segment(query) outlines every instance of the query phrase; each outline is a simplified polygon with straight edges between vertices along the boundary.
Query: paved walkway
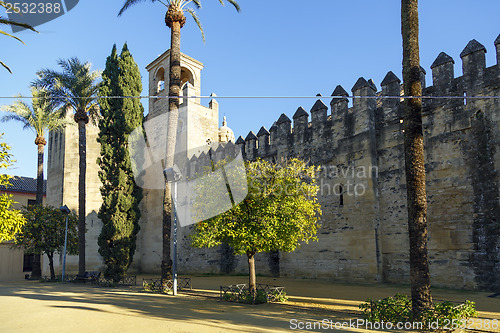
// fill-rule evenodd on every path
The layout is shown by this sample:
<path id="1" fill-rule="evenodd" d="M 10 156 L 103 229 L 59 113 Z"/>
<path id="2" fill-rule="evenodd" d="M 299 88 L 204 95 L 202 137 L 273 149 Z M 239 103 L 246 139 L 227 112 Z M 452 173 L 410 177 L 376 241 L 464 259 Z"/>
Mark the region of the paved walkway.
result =
<path id="1" fill-rule="evenodd" d="M 353 325 L 361 317 L 357 305 L 369 297 L 377 299 L 400 293 L 409 293 L 407 287 L 380 285 L 351 285 L 334 283 L 326 281 L 258 278 L 259 283 L 285 285 L 290 301 L 283 304 L 243 305 L 218 301 L 219 286 L 247 282 L 247 277 L 236 276 L 198 277 L 192 277 L 194 290 L 186 293 L 182 292 L 177 296 L 138 293 L 136 288 L 103 288 L 83 285 L 26 281 L 0 283 L 0 332 L 187 332 L 253 332 L 302 331 L 297 328 L 316 325 L 316 329 L 307 330 L 319 332 L 374 332 L 374 329 L 349 328 L 349 319 Z M 479 320 L 492 319 L 500 320 L 500 297 L 488 298 L 489 293 L 434 289 L 433 298 L 457 301 L 474 300 L 481 315 Z M 335 324 L 344 324 L 344 329 L 334 329 Z M 491 328 L 489 332 L 500 332 Z M 384 330 L 389 333 L 397 330 Z"/>

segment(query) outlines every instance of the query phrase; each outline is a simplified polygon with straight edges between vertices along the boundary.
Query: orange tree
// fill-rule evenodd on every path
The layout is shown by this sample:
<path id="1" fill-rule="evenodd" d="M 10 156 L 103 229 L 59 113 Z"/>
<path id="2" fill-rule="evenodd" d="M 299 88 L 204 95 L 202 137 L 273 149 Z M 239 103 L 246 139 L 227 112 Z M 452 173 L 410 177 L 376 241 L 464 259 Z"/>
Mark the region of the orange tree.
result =
<path id="1" fill-rule="evenodd" d="M 295 158 L 282 163 L 274 164 L 261 160 L 247 163 L 246 171 L 248 185 L 248 194 L 244 200 L 228 211 L 202 222 L 198 223 L 191 238 L 193 247 L 213 247 L 225 242 L 233 248 L 235 254 L 246 255 L 248 260 L 249 274 L 249 292 L 255 296 L 256 284 L 255 263 L 255 254 L 261 252 L 279 251 L 292 252 L 299 246 L 301 242 L 306 243 L 311 240 L 317 240 L 318 219 L 321 214 L 321 209 L 317 199 L 319 187 L 316 183 L 316 174 L 318 167 L 308 166 L 305 162 Z M 211 174 L 209 182 L 200 182 L 197 188 L 193 207 L 195 216 L 203 213 L 218 204 L 216 193 L 219 183 L 224 182 L 222 173 L 218 172 Z M 243 187 L 247 184 L 238 184 Z"/>
<path id="2" fill-rule="evenodd" d="M 5 193 L 0 196 L 0 242 L 13 240 L 15 238 L 16 234 L 20 232 L 22 227 L 26 222 L 23 216 L 19 210 L 12 209 L 13 204 L 15 203 L 11 195 Z M 6 169 L 13 163 L 12 154 L 9 153 L 10 147 L 4 142 L 0 142 L 0 169 Z M 0 188 L 4 189 L 11 185 L 10 180 L 11 176 L 4 174 L 0 174 Z M 0 140 L 1 138 L 3 134 L 0 134 Z"/>
<path id="3" fill-rule="evenodd" d="M 55 274 L 53 260 L 54 254 L 61 251 L 64 245 L 66 217 L 59 209 L 51 206 L 34 205 L 26 207 L 23 212 L 27 222 L 22 228 L 21 232 L 16 237 L 15 242 L 18 246 L 22 246 L 26 252 L 33 253 L 44 253 L 48 255 L 51 279 L 55 280 Z M 78 254 L 78 232 L 77 227 L 78 219 L 75 213 L 71 213 L 68 218 L 67 250 L 68 254 Z"/>

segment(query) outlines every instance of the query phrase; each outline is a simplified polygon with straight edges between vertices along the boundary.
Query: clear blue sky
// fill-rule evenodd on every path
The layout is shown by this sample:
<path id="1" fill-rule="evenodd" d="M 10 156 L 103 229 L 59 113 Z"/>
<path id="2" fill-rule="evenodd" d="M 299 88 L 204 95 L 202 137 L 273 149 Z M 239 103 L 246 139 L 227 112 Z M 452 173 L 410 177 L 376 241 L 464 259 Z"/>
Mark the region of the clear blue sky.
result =
<path id="1" fill-rule="evenodd" d="M 315 1 L 239 0 L 242 10 L 239 14 L 228 4 L 222 8 L 217 0 L 202 0 L 203 8 L 198 12 L 206 33 L 206 45 L 202 41 L 201 35 L 193 20 L 189 18 L 182 32 L 181 51 L 205 64 L 202 73 L 202 95 L 214 92 L 219 96 L 314 96 L 318 93 L 329 97 L 337 84 L 341 84 L 349 93 L 358 77 L 372 78 L 380 90 L 380 83 L 390 69 L 401 78 L 402 53 L 400 27 L 400 1 L 374 1 L 370 0 L 344 1 L 327 0 Z M 37 27 L 39 34 L 26 31 L 15 34 L 26 42 L 26 46 L 11 38 L 0 36 L 0 59 L 11 67 L 13 75 L 0 68 L 0 96 L 29 95 L 29 82 L 35 78 L 35 72 L 42 68 L 56 68 L 56 59 L 76 56 L 92 63 L 94 69 L 102 69 L 114 43 L 120 48 L 126 42 L 141 70 L 143 81 L 143 95 L 147 95 L 147 72 L 144 67 L 169 47 L 169 31 L 164 22 L 165 7 L 159 3 L 143 2 L 129 9 L 120 17 L 116 16 L 124 1 L 81 0 L 75 8 L 61 17 Z M 493 42 L 500 32 L 500 0 L 420 0 L 420 46 L 421 64 L 427 71 L 427 84 L 432 84 L 430 66 L 440 51 L 444 51 L 455 59 L 455 76 L 461 75 L 461 62 L 459 54 L 470 39 L 476 39 L 487 47 L 487 66 L 495 65 L 496 60 Z M 269 128 L 282 112 L 291 117 L 299 105 L 309 111 L 314 103 L 313 99 L 297 99 L 281 100 L 257 99 L 233 100 L 219 99 L 221 120 L 224 114 L 236 136 L 246 136 L 250 130 L 257 132 L 262 125 Z M 0 123 L 0 133 L 5 132 L 4 139 L 10 146 L 17 162 L 9 174 L 36 177 L 36 149 L 33 133 L 14 123 Z M 9 104 L 15 100 L 0 99 L 0 104 Z M 147 111 L 147 100 L 142 101 Z"/>

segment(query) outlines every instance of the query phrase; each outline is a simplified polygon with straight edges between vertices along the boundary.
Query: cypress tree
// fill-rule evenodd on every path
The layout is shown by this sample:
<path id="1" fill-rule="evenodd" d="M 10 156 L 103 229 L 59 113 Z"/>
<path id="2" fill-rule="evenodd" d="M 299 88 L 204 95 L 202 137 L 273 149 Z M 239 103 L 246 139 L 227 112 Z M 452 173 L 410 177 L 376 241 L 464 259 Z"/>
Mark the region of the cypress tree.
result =
<path id="1" fill-rule="evenodd" d="M 139 222 L 140 215 L 139 204 L 142 198 L 142 191 L 135 182 L 128 150 L 128 137 L 135 128 L 142 126 L 143 116 L 143 106 L 138 98 L 108 98 L 100 100 L 101 116 L 99 122 L 99 135 L 97 140 L 101 146 L 101 155 L 97 162 L 101 168 L 99 175 L 102 185 L 100 189 L 103 200 L 98 216 L 104 224 L 98 239 L 99 251 L 107 267 L 104 273 L 105 277 L 118 281 L 123 278 L 132 261 L 136 246 L 136 236 L 139 230 Z M 113 47 L 111 55 L 107 58 L 105 70 L 102 75 L 101 96 L 140 96 L 142 85 L 139 69 L 125 43 L 119 57 L 115 45 Z"/>

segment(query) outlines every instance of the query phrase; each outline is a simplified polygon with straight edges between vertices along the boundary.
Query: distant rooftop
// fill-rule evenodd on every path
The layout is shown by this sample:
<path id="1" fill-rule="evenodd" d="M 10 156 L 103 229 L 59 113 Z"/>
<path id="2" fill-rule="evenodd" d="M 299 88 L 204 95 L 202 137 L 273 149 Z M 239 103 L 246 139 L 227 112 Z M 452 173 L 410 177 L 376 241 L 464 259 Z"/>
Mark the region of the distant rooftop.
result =
<path id="1" fill-rule="evenodd" d="M 0 186 L 0 190 L 15 192 L 32 193 L 36 193 L 37 187 L 37 182 L 36 178 L 25 177 L 19 176 L 13 176 L 10 180 L 11 186 L 6 187 L 4 186 Z M 48 181 L 44 180 L 43 193 L 46 194 L 46 190 L 47 182 Z"/>

